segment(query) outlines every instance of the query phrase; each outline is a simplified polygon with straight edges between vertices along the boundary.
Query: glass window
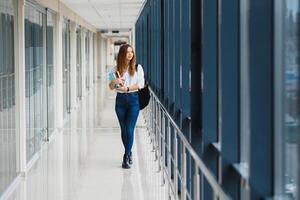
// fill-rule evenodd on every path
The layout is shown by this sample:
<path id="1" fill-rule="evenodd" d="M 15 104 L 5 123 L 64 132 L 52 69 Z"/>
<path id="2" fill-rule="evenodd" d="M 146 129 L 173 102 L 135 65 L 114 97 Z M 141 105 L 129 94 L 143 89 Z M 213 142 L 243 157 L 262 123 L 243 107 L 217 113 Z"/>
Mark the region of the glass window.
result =
<path id="1" fill-rule="evenodd" d="M 299 28 L 300 21 L 299 4 L 299 0 L 276 0 L 275 14 L 276 18 L 275 29 L 275 71 L 275 111 L 276 149 L 276 173 L 276 183 L 275 187 L 276 195 L 284 198 L 293 200 L 297 199 L 297 192 L 299 192 L 299 129 L 300 131 L 299 122 L 299 72 L 300 58 L 299 39 L 300 35 Z"/>
<path id="2" fill-rule="evenodd" d="M 17 175 L 16 170 L 16 137 L 15 114 L 15 89 L 14 46 L 14 13 L 13 0 L 0 0 L 0 196 L 6 189 L 10 185 Z"/>
<path id="3" fill-rule="evenodd" d="M 25 72 L 26 90 L 25 88 L 26 96 L 26 122 L 27 158 L 27 162 L 39 151 L 41 146 L 41 142 L 45 136 L 45 127 L 46 125 L 44 120 L 46 111 L 43 96 L 45 83 L 44 85 L 44 34 L 43 30 L 44 26 L 43 24 L 45 15 L 36 8 L 28 4 L 25 7 Z"/>

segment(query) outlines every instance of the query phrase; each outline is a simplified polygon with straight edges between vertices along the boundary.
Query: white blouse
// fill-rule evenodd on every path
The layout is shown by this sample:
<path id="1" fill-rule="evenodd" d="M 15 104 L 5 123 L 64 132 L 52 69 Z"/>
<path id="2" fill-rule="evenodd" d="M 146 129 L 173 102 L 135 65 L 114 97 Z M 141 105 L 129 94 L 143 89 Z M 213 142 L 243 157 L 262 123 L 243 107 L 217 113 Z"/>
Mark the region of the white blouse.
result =
<path id="1" fill-rule="evenodd" d="M 131 76 L 130 75 L 127 68 L 127 70 L 123 75 L 121 78 L 125 80 L 124 86 L 127 87 L 129 87 L 135 84 L 138 84 L 139 88 L 144 88 L 144 81 L 145 83 L 143 67 L 140 65 L 138 65 L 137 70 L 134 74 L 135 75 Z M 115 67 L 113 67 L 110 72 L 111 73 L 115 73 L 117 70 L 117 68 Z M 116 89 L 117 92 L 122 93 L 124 92 L 122 91 L 118 91 L 120 90 Z M 131 92 L 135 92 L 139 90 L 134 90 L 136 91 L 128 91 Z"/>

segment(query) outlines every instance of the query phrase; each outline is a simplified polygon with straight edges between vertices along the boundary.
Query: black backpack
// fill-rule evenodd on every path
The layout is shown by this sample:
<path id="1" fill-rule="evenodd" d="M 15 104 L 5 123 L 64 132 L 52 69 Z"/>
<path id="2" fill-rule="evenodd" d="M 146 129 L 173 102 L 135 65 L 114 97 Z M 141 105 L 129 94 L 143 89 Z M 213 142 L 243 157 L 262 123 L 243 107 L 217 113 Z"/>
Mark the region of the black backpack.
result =
<path id="1" fill-rule="evenodd" d="M 145 78 L 145 83 L 144 87 L 145 88 L 139 89 L 138 93 L 139 99 L 140 110 L 144 109 L 149 103 L 150 99 L 150 92 L 148 84 Z M 136 71 L 138 71 L 138 64 L 136 64 Z"/>

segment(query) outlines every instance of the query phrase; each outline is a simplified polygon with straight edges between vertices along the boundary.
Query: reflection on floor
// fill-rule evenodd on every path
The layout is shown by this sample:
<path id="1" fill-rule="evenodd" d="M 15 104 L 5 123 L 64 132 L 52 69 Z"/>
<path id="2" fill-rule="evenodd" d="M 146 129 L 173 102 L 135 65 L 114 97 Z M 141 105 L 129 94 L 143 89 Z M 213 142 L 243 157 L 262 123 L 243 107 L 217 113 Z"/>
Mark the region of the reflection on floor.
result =
<path id="1" fill-rule="evenodd" d="M 68 118 L 63 130 L 53 134 L 53 138 L 50 142 L 43 145 L 39 160 L 33 166 L 28 173 L 27 178 L 22 180 L 17 189 L 10 198 L 10 200 L 95 200 L 103 199 L 118 200 L 167 199 L 166 191 L 166 187 L 161 185 L 161 174 L 157 172 L 157 164 L 154 160 L 154 156 L 141 112 L 135 134 L 135 143 L 133 149 L 133 154 L 134 166 L 129 170 L 125 170 L 121 168 L 121 163 L 124 150 L 122 146 L 119 127 L 114 110 L 114 100 L 115 96 L 114 92 L 107 91 L 106 83 L 98 83 L 90 93 L 87 98 L 81 100 L 81 105 Z"/>

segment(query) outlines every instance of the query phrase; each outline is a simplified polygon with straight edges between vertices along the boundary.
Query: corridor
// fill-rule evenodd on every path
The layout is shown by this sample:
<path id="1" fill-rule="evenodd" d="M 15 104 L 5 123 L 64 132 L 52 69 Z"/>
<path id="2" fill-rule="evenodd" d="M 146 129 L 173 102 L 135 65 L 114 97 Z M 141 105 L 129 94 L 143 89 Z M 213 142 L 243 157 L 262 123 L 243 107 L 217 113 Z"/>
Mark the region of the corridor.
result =
<path id="1" fill-rule="evenodd" d="M 259 200 L 300 200 L 300 0 L 230 0 L 225 3 L 221 0 L 0 0 L 0 200 Z M 123 149 L 119 124 L 115 112 L 115 92 L 128 93 L 138 91 L 147 91 L 143 97 L 141 92 L 130 101 L 138 112 L 137 104 L 143 105 L 143 98 L 148 106 L 141 110 L 136 128 L 133 149 L 133 166 L 127 170 L 122 169 Z M 130 149 L 126 149 L 128 157 L 124 156 L 123 168 L 128 168 L 131 162 Z M 131 116 L 127 113 L 126 133 L 131 133 Z M 120 107 L 126 101 L 120 100 Z M 116 89 L 111 92 L 108 87 Z M 118 94 L 128 96 L 132 94 Z"/>
<path id="2" fill-rule="evenodd" d="M 23 179 L 9 200 L 96 200 L 103 199 L 118 200 L 167 199 L 167 191 L 165 186 L 161 186 L 161 177 L 157 169 L 157 162 L 154 162 L 154 152 L 150 151 L 152 147 L 141 111 L 135 134 L 135 141 L 133 149 L 133 167 L 129 170 L 122 169 L 121 164 L 123 153 L 123 147 L 121 142 L 120 131 L 116 116 L 114 111 L 115 93 L 107 89 L 105 82 L 95 84 L 95 87 L 82 102 L 80 106 L 68 118 L 61 133 L 54 133 L 49 143 L 43 145 L 43 148 L 38 156 L 40 157 L 29 170 L 26 180 Z"/>

